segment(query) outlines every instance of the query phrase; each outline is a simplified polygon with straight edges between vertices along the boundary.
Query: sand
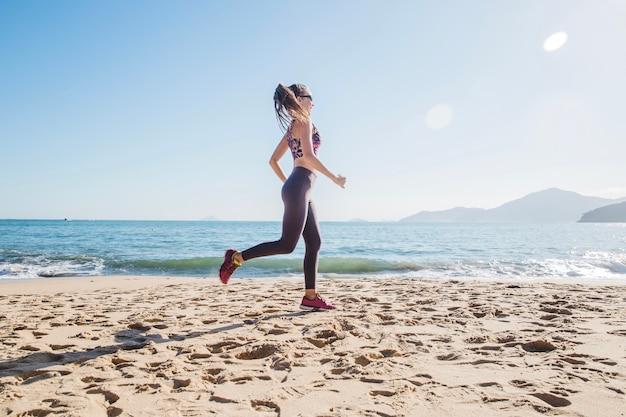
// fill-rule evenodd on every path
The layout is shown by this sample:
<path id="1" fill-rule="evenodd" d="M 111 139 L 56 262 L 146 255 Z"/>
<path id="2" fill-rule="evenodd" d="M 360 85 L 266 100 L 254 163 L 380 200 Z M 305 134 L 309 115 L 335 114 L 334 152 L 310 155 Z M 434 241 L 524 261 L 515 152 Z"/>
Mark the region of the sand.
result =
<path id="1" fill-rule="evenodd" d="M 626 285 L 537 282 L 436 281 L 399 279 L 320 279 L 319 286 L 326 298 L 341 307 L 341 311 L 306 313 L 298 309 L 303 283 L 296 279 L 233 279 L 227 287 L 214 279 L 133 277 L 103 277 L 0 284 L 0 415 L 13 416 L 331 416 L 626 416 Z"/>

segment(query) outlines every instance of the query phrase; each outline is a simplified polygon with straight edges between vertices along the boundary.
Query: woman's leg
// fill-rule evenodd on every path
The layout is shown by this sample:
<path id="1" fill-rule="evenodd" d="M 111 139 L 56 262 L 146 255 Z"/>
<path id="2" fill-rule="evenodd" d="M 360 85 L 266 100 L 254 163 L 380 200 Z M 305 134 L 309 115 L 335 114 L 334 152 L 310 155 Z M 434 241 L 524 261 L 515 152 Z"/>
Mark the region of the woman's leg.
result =
<path id="1" fill-rule="evenodd" d="M 261 243 L 240 253 L 243 261 L 251 259 L 279 254 L 284 254 L 293 252 L 301 235 L 302 235 L 307 219 L 310 195 L 313 186 L 314 174 L 307 170 L 301 169 L 293 172 L 285 183 L 282 189 L 282 196 L 284 204 L 284 212 L 281 238 L 277 241 Z"/>
<path id="2" fill-rule="evenodd" d="M 310 201 L 308 205 L 308 213 L 303 233 L 302 234 L 305 244 L 305 254 L 303 267 L 304 272 L 306 295 L 311 298 L 316 296 L 316 276 L 318 267 L 319 255 L 321 244 L 321 237 L 317 214 L 314 202 Z"/>
<path id="3" fill-rule="evenodd" d="M 310 311 L 329 310 L 336 310 L 335 306 L 328 303 L 317 294 L 316 287 L 316 277 L 318 265 L 320 246 L 321 248 L 321 235 L 314 202 L 310 200 L 306 224 L 303 232 L 303 236 L 306 246 L 304 264 L 305 288 L 305 295 L 302 300 L 300 307 L 301 309 Z"/>

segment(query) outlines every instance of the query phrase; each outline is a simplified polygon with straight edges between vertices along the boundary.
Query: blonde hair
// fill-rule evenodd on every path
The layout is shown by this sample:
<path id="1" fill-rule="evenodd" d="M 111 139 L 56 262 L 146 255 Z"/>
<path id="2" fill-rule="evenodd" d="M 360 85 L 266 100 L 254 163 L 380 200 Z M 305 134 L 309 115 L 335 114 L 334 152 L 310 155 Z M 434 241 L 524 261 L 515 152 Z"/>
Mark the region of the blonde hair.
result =
<path id="1" fill-rule="evenodd" d="M 281 83 L 279 83 L 274 94 L 274 101 L 276 116 L 280 126 L 283 131 L 286 131 L 293 120 L 298 120 L 307 123 L 310 119 L 310 115 L 299 103 L 297 98 L 308 92 L 308 88 L 302 84 L 294 84 L 288 87 Z"/>

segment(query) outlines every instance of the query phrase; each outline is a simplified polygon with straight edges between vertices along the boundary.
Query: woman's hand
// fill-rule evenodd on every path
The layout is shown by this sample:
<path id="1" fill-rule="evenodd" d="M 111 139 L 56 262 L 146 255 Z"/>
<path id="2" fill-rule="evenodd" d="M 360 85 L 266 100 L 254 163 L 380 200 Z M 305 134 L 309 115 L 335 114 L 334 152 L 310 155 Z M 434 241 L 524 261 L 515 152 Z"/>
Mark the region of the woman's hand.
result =
<path id="1" fill-rule="evenodd" d="M 333 182 L 342 188 L 345 188 L 345 184 L 347 180 L 348 179 L 340 174 L 339 175 L 335 175 L 333 179 Z"/>

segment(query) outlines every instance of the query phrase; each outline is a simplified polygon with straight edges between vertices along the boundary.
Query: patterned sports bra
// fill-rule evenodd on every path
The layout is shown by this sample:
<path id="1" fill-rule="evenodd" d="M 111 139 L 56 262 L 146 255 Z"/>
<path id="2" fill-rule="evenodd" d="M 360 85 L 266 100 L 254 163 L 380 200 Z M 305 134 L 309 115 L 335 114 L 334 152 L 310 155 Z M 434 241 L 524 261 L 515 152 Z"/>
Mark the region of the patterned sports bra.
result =
<path id="1" fill-rule="evenodd" d="M 303 152 L 301 143 L 301 139 L 295 138 L 293 136 L 292 129 L 293 125 L 290 125 L 287 131 L 287 141 L 292 154 L 294 160 L 298 158 L 303 156 Z M 318 153 L 318 149 L 321 144 L 321 140 L 319 132 L 313 124 L 312 142 L 314 154 L 317 155 Z"/>

